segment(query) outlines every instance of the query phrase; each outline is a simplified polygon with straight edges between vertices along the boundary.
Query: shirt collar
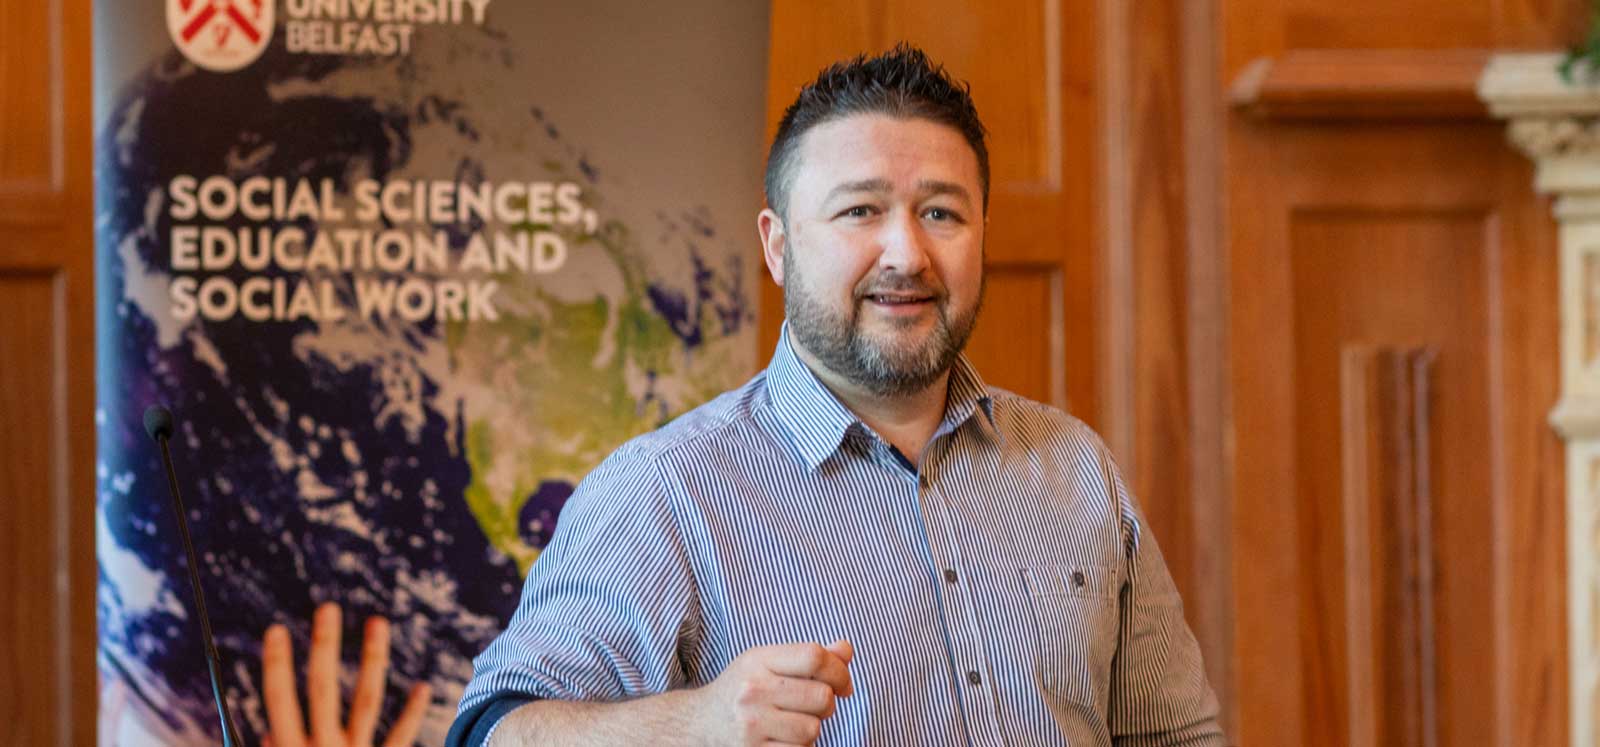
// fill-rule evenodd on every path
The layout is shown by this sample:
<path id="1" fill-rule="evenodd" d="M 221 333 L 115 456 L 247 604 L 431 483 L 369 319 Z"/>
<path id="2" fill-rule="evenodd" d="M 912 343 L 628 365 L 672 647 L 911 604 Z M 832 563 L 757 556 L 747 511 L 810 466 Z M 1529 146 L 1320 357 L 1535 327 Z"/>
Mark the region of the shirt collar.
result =
<path id="1" fill-rule="evenodd" d="M 993 413 L 993 398 L 988 388 L 966 356 L 961 354 L 953 365 L 947 398 L 946 413 L 936 436 L 953 431 L 967 421 L 976 412 L 982 412 L 992 434 L 998 439 L 1003 439 Z"/>
<path id="2" fill-rule="evenodd" d="M 776 417 L 787 432 L 809 471 L 813 471 L 837 450 L 853 426 L 868 430 L 855 414 L 839 401 L 796 354 L 789 341 L 789 327 L 786 320 L 781 328 L 778 342 L 766 375 L 770 396 Z M 979 411 L 983 413 L 992 433 L 999 437 L 999 431 L 994 418 L 992 397 L 971 363 L 962 354 L 953 367 L 944 417 L 934 437 L 953 431 Z"/>

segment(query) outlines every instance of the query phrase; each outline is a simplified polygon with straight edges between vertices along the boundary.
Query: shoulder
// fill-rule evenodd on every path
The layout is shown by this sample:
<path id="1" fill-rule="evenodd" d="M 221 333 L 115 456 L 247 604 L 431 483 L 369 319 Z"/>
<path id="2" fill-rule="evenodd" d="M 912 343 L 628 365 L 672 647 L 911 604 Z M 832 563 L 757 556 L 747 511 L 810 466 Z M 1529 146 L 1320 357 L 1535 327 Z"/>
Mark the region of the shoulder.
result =
<path id="1" fill-rule="evenodd" d="M 664 528 L 675 524 L 677 486 L 665 462 L 686 450 L 702 449 L 722 439 L 721 432 L 738 427 L 748 419 L 746 401 L 759 387 L 759 375 L 747 385 L 724 393 L 710 401 L 683 414 L 657 430 L 634 437 L 617 447 L 581 480 L 563 506 L 557 524 L 557 538 L 562 536 L 561 526 L 575 527 L 572 531 L 587 531 L 602 527 L 649 524 Z"/>
<path id="2" fill-rule="evenodd" d="M 615 472 L 657 471 L 664 461 L 696 456 L 710 450 L 724 448 L 723 444 L 730 439 L 736 440 L 755 427 L 756 410 L 763 406 L 765 394 L 764 376 L 759 373 L 743 386 L 723 393 L 709 401 L 678 416 L 656 430 L 634 437 L 617 448 L 592 472 L 586 481 Z"/>
<path id="3" fill-rule="evenodd" d="M 1059 409 L 1013 393 L 991 387 L 996 418 L 1009 448 L 1024 451 L 1029 461 L 1060 474 L 1070 475 L 1076 484 L 1097 484 L 1094 493 L 1101 501 L 1105 517 L 1119 526 L 1124 544 L 1131 549 L 1138 546 L 1144 533 L 1144 516 L 1138 500 L 1125 481 L 1122 471 L 1111 451 L 1099 434 L 1081 420 Z"/>
<path id="4" fill-rule="evenodd" d="M 1109 451 L 1100 435 L 1080 419 L 1058 408 L 1020 395 L 998 387 L 988 386 L 996 426 L 1014 448 L 1054 452 L 1104 463 L 1109 467 L 1115 468 Z"/>
<path id="5" fill-rule="evenodd" d="M 1122 544 L 1129 548 L 1137 547 L 1143 532 L 1143 516 L 1137 500 L 1126 484 L 1120 468 L 1101 436 L 1080 419 L 1055 407 L 998 388 L 990 387 L 996 423 L 1005 440 L 1006 450 L 1017 454 L 1037 468 L 1053 474 L 1065 484 L 1080 488 L 1069 493 L 1098 507 L 1092 512 L 1118 528 Z"/>

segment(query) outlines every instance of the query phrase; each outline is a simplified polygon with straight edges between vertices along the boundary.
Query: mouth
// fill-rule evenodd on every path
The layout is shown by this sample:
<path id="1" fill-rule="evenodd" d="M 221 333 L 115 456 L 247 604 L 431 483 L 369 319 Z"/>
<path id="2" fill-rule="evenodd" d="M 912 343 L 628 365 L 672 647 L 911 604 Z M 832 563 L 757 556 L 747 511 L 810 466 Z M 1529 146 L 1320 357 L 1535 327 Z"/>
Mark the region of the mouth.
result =
<path id="1" fill-rule="evenodd" d="M 876 293 L 866 295 L 865 299 L 881 306 L 910 306 L 932 302 L 935 298 L 931 295 L 925 294 L 899 293 Z"/>
<path id="2" fill-rule="evenodd" d="M 872 292 L 861 297 L 870 311 L 871 317 L 900 326 L 920 320 L 927 320 L 936 310 L 935 304 L 939 297 L 935 294 L 918 291 Z"/>

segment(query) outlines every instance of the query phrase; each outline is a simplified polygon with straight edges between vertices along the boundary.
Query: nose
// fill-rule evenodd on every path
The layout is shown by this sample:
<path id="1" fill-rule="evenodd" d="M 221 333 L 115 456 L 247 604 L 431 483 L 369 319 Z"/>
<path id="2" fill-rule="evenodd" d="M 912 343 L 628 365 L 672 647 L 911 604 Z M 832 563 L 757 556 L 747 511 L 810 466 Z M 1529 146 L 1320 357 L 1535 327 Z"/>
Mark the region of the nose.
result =
<path id="1" fill-rule="evenodd" d="M 928 266 L 927 242 L 928 238 L 913 215 L 901 213 L 894 219 L 885 221 L 881 241 L 881 250 L 877 262 L 880 272 L 890 272 L 908 277 L 914 277 L 922 273 Z"/>

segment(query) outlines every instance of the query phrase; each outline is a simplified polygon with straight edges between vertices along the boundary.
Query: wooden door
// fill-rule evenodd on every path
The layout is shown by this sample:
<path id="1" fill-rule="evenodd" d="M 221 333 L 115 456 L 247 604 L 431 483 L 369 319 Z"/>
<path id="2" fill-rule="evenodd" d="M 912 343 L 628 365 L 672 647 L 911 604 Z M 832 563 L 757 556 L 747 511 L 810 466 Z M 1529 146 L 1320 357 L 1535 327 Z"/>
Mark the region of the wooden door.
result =
<path id="1" fill-rule="evenodd" d="M 0 424 L 0 632 L 0 743 L 23 745 L 93 745 L 95 704 L 94 387 L 94 292 L 90 173 L 90 3 L 86 0 L 0 0 Z"/>
<path id="2" fill-rule="evenodd" d="M 1561 447 L 1545 420 L 1558 394 L 1556 244 L 1549 203 L 1533 195 L 1531 166 L 1506 143 L 1503 124 L 1487 119 L 1472 89 L 1490 48 L 1558 44 L 1582 8 L 1569 2 L 1469 3 L 1423 0 L 1327 3 L 1310 0 L 1224 0 L 1221 4 L 1222 72 L 1241 104 L 1227 123 L 1226 174 L 1232 460 L 1231 557 L 1234 724 L 1241 745 L 1556 745 L 1567 743 Z"/>
<path id="3" fill-rule="evenodd" d="M 991 201 L 986 250 L 986 303 L 967 351 L 988 382 L 1070 410 L 1092 424 L 1099 420 L 1097 274 L 1100 270 L 1097 233 L 1096 60 L 1093 23 L 1081 23 L 1095 4 L 1086 0 L 975 3 L 958 0 L 778 0 L 772 5 L 768 103 L 768 144 L 782 113 L 801 87 L 829 63 L 865 52 L 877 54 L 903 39 L 918 44 L 960 79 L 970 81 L 978 109 L 990 131 Z M 781 289 L 766 280 L 762 297 L 763 356 L 772 349 L 783 314 Z"/>

